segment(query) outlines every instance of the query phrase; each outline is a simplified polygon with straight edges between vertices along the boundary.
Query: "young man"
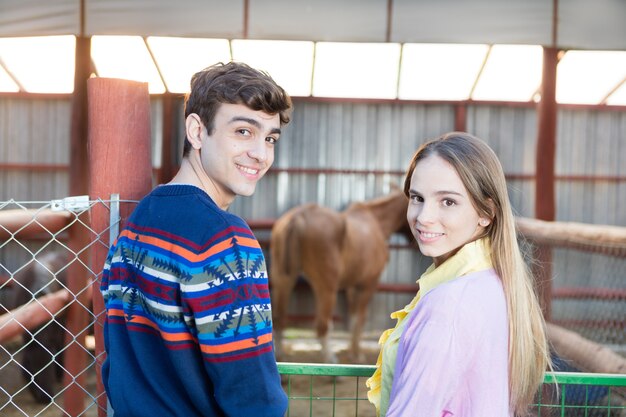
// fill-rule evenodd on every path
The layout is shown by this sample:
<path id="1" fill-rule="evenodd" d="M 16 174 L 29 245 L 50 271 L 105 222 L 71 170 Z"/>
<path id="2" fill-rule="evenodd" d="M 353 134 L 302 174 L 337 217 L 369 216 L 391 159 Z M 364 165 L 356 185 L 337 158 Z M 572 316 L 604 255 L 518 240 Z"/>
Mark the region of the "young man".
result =
<path id="1" fill-rule="evenodd" d="M 288 402 L 280 383 L 273 350 L 270 300 L 265 261 L 260 246 L 244 220 L 225 211 L 237 195 L 249 196 L 273 162 L 275 145 L 279 138 L 282 126 L 289 122 L 291 103 L 289 96 L 267 75 L 240 63 L 214 65 L 194 75 L 185 105 L 186 137 L 181 168 L 170 183 L 157 187 L 139 203 L 110 252 L 104 268 L 101 288 L 105 301 L 107 316 L 104 332 L 107 358 L 103 365 L 102 377 L 115 417 L 138 416 L 262 416 L 283 417 Z"/>

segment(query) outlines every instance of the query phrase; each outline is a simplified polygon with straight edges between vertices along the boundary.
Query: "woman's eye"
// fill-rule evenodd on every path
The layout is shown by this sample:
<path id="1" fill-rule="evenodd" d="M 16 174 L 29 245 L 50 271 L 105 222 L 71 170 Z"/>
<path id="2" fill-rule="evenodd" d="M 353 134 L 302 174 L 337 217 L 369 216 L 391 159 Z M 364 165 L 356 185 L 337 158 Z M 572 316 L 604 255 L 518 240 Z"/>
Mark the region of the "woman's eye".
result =
<path id="1" fill-rule="evenodd" d="M 420 196 L 416 195 L 411 195 L 410 198 L 411 202 L 416 203 L 424 201 L 422 200 L 424 199 Z"/>
<path id="2" fill-rule="evenodd" d="M 443 199 L 443 205 L 446 207 L 450 207 L 455 205 L 457 203 L 453 200 L 449 199 L 445 199 L 444 201 Z"/>

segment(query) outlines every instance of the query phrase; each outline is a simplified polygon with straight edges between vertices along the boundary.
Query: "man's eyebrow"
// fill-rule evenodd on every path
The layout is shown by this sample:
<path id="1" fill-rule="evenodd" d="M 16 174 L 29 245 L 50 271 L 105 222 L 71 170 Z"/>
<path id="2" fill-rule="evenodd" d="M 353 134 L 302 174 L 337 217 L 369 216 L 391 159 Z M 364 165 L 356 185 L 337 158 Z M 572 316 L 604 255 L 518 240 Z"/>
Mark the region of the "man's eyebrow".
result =
<path id="1" fill-rule="evenodd" d="M 257 120 L 250 118 L 242 116 L 234 116 L 230 121 L 229 123 L 233 123 L 235 122 L 242 121 L 252 125 L 259 129 L 263 127 L 262 126 Z M 281 129 L 279 128 L 273 128 L 270 132 L 270 134 L 281 134 Z"/>

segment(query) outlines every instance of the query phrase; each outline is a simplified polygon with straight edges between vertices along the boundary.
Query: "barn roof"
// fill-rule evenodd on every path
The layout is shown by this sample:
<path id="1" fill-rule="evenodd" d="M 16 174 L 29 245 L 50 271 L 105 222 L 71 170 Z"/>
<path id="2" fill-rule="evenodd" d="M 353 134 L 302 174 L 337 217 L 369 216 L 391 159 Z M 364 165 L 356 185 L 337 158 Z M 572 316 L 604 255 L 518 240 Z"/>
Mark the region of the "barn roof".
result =
<path id="1" fill-rule="evenodd" d="M 81 35 L 123 35 L 294 40 L 363 42 L 530 44 L 569 49 L 626 50 L 626 2 L 618 0 L 475 0 L 271 0 L 129 0 L 0 0 L 0 36 Z"/>
<path id="2" fill-rule="evenodd" d="M 121 67 L 140 68 L 130 60 L 146 56 L 150 67 L 139 71 L 153 93 L 186 91 L 189 73 L 174 79 L 167 70 L 179 65 L 184 41 L 222 41 L 221 52 L 198 63 L 185 65 L 191 73 L 210 63 L 226 59 L 252 61 L 256 60 L 295 96 L 331 96 L 428 100 L 482 100 L 533 101 L 540 82 L 541 60 L 540 45 L 565 50 L 557 88 L 557 102 L 626 105 L 626 1 L 615 0 L 534 0 L 180 0 L 176 1 L 158 0 L 0 0 L 0 91 L 33 91 L 3 54 L 2 38 L 60 35 L 87 36 L 103 42 L 111 35 L 138 36 L 119 40 L 122 45 L 114 47 L 121 65 L 112 58 L 94 59 L 98 76 L 127 77 L 116 72 Z M 265 53 L 253 40 L 287 40 L 292 49 L 282 54 Z M 510 50 L 500 58 L 506 64 L 492 71 L 504 78 L 505 90 L 497 84 L 488 92 L 482 92 L 489 85 L 491 66 L 505 46 Z M 59 68 L 59 81 L 54 84 L 67 86 L 55 92 L 71 92 L 73 84 L 65 69 Z M 180 43 L 170 52 L 159 54 L 158 41 L 177 38 Z M 321 84 L 318 79 L 327 71 L 339 84 Z M 441 69 L 456 66 L 457 70 L 436 81 L 433 72 L 443 76 Z M 596 85 L 584 98 L 570 96 L 581 94 L 583 85 Z M 368 52 L 358 54 L 355 43 L 368 43 Z M 484 48 L 471 56 L 459 54 L 473 48 Z M 53 77 L 54 59 L 47 63 L 48 76 Z M 250 49 L 266 54 L 265 59 L 251 56 Z M 424 50 L 434 44 L 441 47 L 436 54 Z M 362 72 L 365 80 L 375 78 L 375 83 L 353 77 Z M 136 53 L 130 50 L 133 42 L 140 42 Z M 463 83 L 454 91 L 446 91 L 455 83 Z M 281 71 L 299 79 L 288 81 Z M 2 89 L 3 80 L 14 87 Z M 348 49 L 341 49 L 342 42 L 349 42 Z M 356 87 L 348 90 L 350 78 Z M 567 67 L 577 75 L 566 75 Z"/>

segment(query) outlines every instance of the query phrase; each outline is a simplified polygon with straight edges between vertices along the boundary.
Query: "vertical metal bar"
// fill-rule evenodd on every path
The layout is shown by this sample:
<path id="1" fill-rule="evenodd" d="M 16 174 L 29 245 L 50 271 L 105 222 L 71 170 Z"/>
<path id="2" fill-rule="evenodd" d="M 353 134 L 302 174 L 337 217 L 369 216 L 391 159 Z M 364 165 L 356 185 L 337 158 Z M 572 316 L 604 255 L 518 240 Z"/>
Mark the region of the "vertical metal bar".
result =
<path id="1" fill-rule="evenodd" d="M 309 383 L 310 387 L 309 398 L 309 417 L 312 417 L 313 399 L 313 375 L 310 375 L 310 379 Z"/>
<path id="2" fill-rule="evenodd" d="M 336 403 L 336 388 L 337 378 L 335 375 L 333 378 L 333 400 L 332 398 L 333 404 L 333 411 L 332 416 L 335 417 Z"/>
<path id="3" fill-rule="evenodd" d="M 288 404 L 287 417 L 290 417 L 290 413 L 291 397 L 292 397 L 291 392 L 291 381 L 292 375 L 289 375 L 288 378 Z"/>
<path id="4" fill-rule="evenodd" d="M 358 389 L 359 391 L 359 377 L 357 376 L 356 380 L 356 384 L 355 389 L 356 387 L 355 398 L 355 403 L 356 407 L 355 412 L 355 417 L 358 417 L 359 396 Z"/>
<path id="5" fill-rule="evenodd" d="M 538 120 L 538 129 L 536 151 L 536 157 L 535 218 L 554 222 L 556 210 L 555 191 L 556 128 L 557 118 L 557 106 L 555 97 L 558 56 L 558 49 L 544 47 L 543 54 L 543 69 L 541 89 L 541 100 L 537 106 Z M 546 320 L 550 320 L 551 316 L 552 283 L 552 248 L 542 245 L 538 247 L 537 258 L 540 269 L 535 271 L 541 275 L 536 275 L 538 290 L 543 312 Z"/>
<path id="6" fill-rule="evenodd" d="M 109 220 L 110 224 L 109 233 L 109 247 L 111 247 L 119 235 L 119 229 L 121 217 L 120 214 L 120 195 L 117 193 L 115 193 L 110 195 L 110 216 Z"/>

